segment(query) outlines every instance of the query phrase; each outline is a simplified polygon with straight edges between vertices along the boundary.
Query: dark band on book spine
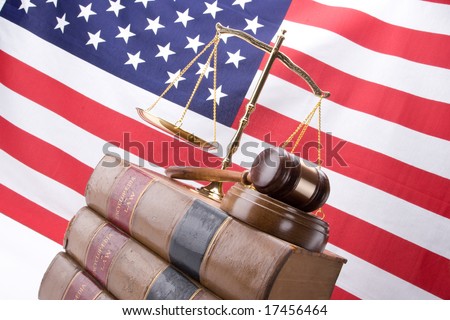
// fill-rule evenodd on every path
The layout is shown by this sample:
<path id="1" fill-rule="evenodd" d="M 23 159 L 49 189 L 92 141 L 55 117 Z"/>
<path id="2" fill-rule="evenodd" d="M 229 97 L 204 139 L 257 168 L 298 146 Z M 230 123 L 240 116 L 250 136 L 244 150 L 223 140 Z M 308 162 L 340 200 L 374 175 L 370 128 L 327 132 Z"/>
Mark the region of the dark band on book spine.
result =
<path id="1" fill-rule="evenodd" d="M 138 169 L 131 166 L 124 173 L 116 182 L 108 199 L 107 212 L 108 219 L 128 233 L 130 233 L 130 225 L 135 208 L 140 198 L 150 184 L 153 180 L 153 178 L 147 175 Z"/>
<path id="2" fill-rule="evenodd" d="M 102 291 L 102 289 L 86 275 L 84 271 L 79 271 L 74 277 L 66 290 L 62 300 L 95 300 Z"/>
<path id="3" fill-rule="evenodd" d="M 170 261 L 177 267 L 182 270 L 195 279 L 199 280 L 200 267 L 205 253 L 209 245 L 211 240 L 219 228 L 227 217 L 226 213 L 210 205 L 196 199 L 186 213 L 177 225 L 171 238 L 169 253 Z"/>
<path id="4" fill-rule="evenodd" d="M 93 238 L 87 251 L 86 264 L 86 268 L 103 286 L 107 286 L 108 273 L 113 260 L 127 241 L 129 240 L 129 238 L 110 224 L 104 224 Z"/>
<path id="5" fill-rule="evenodd" d="M 197 285 L 196 285 L 191 281 L 179 272 L 171 267 L 168 267 L 159 275 L 152 285 L 150 290 L 146 298 L 148 300 L 189 300 L 194 294 L 198 289 Z"/>

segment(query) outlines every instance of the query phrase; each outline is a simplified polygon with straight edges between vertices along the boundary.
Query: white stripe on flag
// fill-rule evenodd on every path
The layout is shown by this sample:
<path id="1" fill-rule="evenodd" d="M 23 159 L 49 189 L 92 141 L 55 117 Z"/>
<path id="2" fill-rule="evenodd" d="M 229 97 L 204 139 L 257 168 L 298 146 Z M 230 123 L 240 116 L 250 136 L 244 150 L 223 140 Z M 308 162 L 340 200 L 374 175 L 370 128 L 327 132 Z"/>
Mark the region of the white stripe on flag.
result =
<path id="1" fill-rule="evenodd" d="M 396 0 L 397 1 L 387 0 L 368 1 L 352 0 L 314 0 L 316 2 L 331 6 L 348 8 L 364 12 L 378 19 L 391 24 L 422 31 L 439 34 L 450 35 L 450 31 L 448 27 L 448 20 L 450 16 L 450 6 L 443 4 L 434 3 L 426 1 Z"/>
<path id="2" fill-rule="evenodd" d="M 71 219 L 76 212 L 83 206 L 85 206 L 85 200 L 83 196 L 62 184 L 30 168 L 1 150 L 0 153 L 0 162 L 2 165 L 2 182 L 5 186 L 42 207 L 43 207 L 67 220 Z"/>
<path id="3" fill-rule="evenodd" d="M 381 228 L 444 257 L 450 260 L 450 246 L 446 245 L 450 242 L 450 219 L 441 216 L 417 206 L 371 186 L 329 170 L 323 169 L 336 187 L 331 193 L 327 203 L 332 206 Z"/>
<path id="4" fill-rule="evenodd" d="M 41 280 L 51 261 L 57 253 L 63 250 L 61 245 L 30 229 L 0 212 L 0 237 L 2 261 L 0 264 L 0 300 L 27 299 L 37 299 Z"/>
<path id="5" fill-rule="evenodd" d="M 362 299 L 377 299 L 381 300 L 394 299 L 425 299 L 430 300 L 439 298 L 379 268 L 355 256 L 348 252 L 329 243 L 325 248 L 338 255 L 345 257 L 348 261 L 343 267 L 337 281 L 337 285 L 344 290 Z M 361 279 L 367 279 L 362 282 Z"/>
<path id="6" fill-rule="evenodd" d="M 441 90 L 436 84 L 450 83 L 450 70 L 410 61 L 402 58 L 373 51 L 365 48 L 335 33 L 324 29 L 292 22 L 284 21 L 281 27 L 288 31 L 284 46 L 300 51 L 353 76 L 413 94 L 428 99 L 450 103 L 450 90 Z M 347 88 L 353 91 L 354 88 Z"/>
<path id="7" fill-rule="evenodd" d="M 0 111 L 1 116 L 16 126 L 32 134 L 62 150 L 66 150 L 66 152 L 91 167 L 95 167 L 99 160 L 103 156 L 102 149 L 105 141 L 91 134 L 51 111 L 22 96 L 0 84 L 0 93 L 3 105 Z"/>

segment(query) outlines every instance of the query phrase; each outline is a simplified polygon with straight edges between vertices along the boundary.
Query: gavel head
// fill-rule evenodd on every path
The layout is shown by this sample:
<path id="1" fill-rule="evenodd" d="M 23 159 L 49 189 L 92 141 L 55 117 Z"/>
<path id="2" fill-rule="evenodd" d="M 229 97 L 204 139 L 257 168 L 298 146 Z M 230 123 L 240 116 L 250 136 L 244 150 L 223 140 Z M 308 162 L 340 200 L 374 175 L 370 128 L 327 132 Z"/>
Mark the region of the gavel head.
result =
<path id="1" fill-rule="evenodd" d="M 255 159 L 250 170 L 248 179 L 252 182 L 256 190 L 288 204 L 305 212 L 311 212 L 321 207 L 327 201 L 330 191 L 330 187 L 328 178 L 323 171 L 318 169 L 316 165 L 291 153 L 281 148 L 268 148 L 261 152 Z"/>

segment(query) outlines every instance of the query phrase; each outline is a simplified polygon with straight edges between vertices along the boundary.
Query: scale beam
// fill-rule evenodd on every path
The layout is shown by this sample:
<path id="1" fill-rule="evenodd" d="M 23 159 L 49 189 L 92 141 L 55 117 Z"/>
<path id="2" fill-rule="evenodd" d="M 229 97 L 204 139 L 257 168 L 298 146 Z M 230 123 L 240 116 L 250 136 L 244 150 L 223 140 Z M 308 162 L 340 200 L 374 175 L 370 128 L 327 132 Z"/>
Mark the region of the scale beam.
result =
<path id="1" fill-rule="evenodd" d="M 322 91 L 314 81 L 302 68 L 297 65 L 286 55 L 280 51 L 276 52 L 276 58 L 280 60 L 283 64 L 299 76 L 306 81 L 315 95 L 321 97 L 326 98 L 330 96 L 330 92 Z M 238 37 L 254 46 L 259 49 L 268 53 L 272 53 L 273 47 L 261 41 L 242 31 L 222 26 L 219 22 L 216 25 L 216 29 L 219 33 L 224 34 L 230 34 Z"/>

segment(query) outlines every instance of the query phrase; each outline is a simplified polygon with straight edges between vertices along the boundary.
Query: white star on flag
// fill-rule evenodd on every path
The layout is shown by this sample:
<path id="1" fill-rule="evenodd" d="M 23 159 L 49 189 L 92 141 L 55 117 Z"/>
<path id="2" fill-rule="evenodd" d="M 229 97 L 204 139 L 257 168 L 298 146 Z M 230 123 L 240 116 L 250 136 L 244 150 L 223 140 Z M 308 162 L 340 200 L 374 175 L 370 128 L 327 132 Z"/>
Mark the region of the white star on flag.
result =
<path id="1" fill-rule="evenodd" d="M 57 5 L 58 0 L 47 0 L 46 3 L 53 3 L 56 9 Z"/>
<path id="2" fill-rule="evenodd" d="M 168 76 L 169 74 L 169 79 L 164 83 L 169 84 L 171 83 L 177 78 L 181 71 L 181 69 L 180 69 L 175 73 L 167 72 Z M 175 88 L 177 88 L 179 80 L 180 81 L 182 81 L 186 79 L 183 77 L 179 77 L 174 83 Z"/>
<path id="3" fill-rule="evenodd" d="M 154 0 L 136 0 L 135 3 L 141 3 L 143 4 L 146 9 L 147 7 L 147 5 L 149 1 L 156 1 Z"/>
<path id="4" fill-rule="evenodd" d="M 245 4 L 250 2 L 253 0 L 235 0 L 232 5 L 240 5 L 242 9 L 245 9 Z"/>
<path id="5" fill-rule="evenodd" d="M 119 13 L 119 11 L 125 8 L 125 6 L 121 5 L 120 0 L 113 1 L 109 0 L 110 6 L 106 11 L 111 11 L 115 13 L 116 17 L 118 17 Z"/>
<path id="6" fill-rule="evenodd" d="M 152 30 L 156 36 L 158 29 L 163 28 L 165 28 L 165 26 L 164 26 L 159 23 L 160 17 L 159 15 L 158 17 L 153 20 L 148 18 L 147 17 L 148 25 L 145 29 L 146 30 Z"/>
<path id="7" fill-rule="evenodd" d="M 178 18 L 173 22 L 176 23 L 180 22 L 182 23 L 184 27 L 188 27 L 187 26 L 188 21 L 194 20 L 194 18 L 190 17 L 189 14 L 189 9 L 185 9 L 187 10 L 182 13 L 178 11 L 176 12 L 178 16 Z"/>
<path id="8" fill-rule="evenodd" d="M 157 45 L 159 49 L 159 53 L 154 57 L 163 57 L 166 62 L 168 61 L 168 57 L 171 55 L 175 54 L 175 52 L 171 51 L 170 48 L 170 41 L 166 46 L 162 47 L 164 46 Z"/>
<path id="9" fill-rule="evenodd" d="M 60 18 L 56 17 L 57 21 L 57 24 L 54 29 L 60 29 L 63 34 L 65 26 L 69 25 L 70 23 L 65 20 L 66 18 L 66 14 L 65 14 Z"/>
<path id="10" fill-rule="evenodd" d="M 100 30 L 95 34 L 93 34 L 89 32 L 88 33 L 90 39 L 89 40 L 86 44 L 87 45 L 91 44 L 92 45 L 93 45 L 96 50 L 97 50 L 99 42 L 100 43 L 105 42 L 105 40 L 100 37 L 101 30 Z"/>
<path id="11" fill-rule="evenodd" d="M 186 37 L 189 43 L 188 44 L 185 48 L 187 49 L 189 48 L 193 49 L 196 54 L 197 52 L 199 47 L 205 44 L 199 40 L 200 35 L 196 35 L 198 36 L 195 38 Z"/>
<path id="12" fill-rule="evenodd" d="M 28 9 L 32 7 L 36 7 L 37 6 L 30 1 L 32 0 L 21 0 L 21 4 L 19 8 L 19 10 L 22 9 L 27 13 L 28 13 Z"/>
<path id="13" fill-rule="evenodd" d="M 239 61 L 246 59 L 246 58 L 240 55 L 240 48 L 236 53 L 232 54 L 234 53 L 227 52 L 229 59 L 224 63 L 226 64 L 233 63 L 237 69 L 239 66 Z"/>
<path id="14" fill-rule="evenodd" d="M 92 7 L 92 3 L 88 4 L 90 5 L 85 6 L 79 5 L 80 9 L 80 12 L 78 16 L 76 17 L 81 17 L 85 18 L 86 22 L 88 22 L 90 16 L 92 15 L 96 15 L 96 12 L 92 11 L 91 8 Z"/>
<path id="15" fill-rule="evenodd" d="M 128 39 L 133 36 L 135 36 L 135 33 L 131 32 L 130 29 L 131 25 L 130 24 L 125 28 L 118 27 L 120 32 L 116 37 L 117 38 L 123 38 L 126 44 L 127 42 L 128 44 Z"/>
<path id="16" fill-rule="evenodd" d="M 258 16 L 257 16 L 252 20 L 244 18 L 246 19 L 247 25 L 244 29 L 245 30 L 250 30 L 255 34 L 257 33 L 257 29 L 263 27 L 263 25 L 258 23 Z"/>
<path id="17" fill-rule="evenodd" d="M 218 87 L 216 91 L 216 102 L 218 106 L 220 103 L 221 98 L 228 96 L 228 95 L 222 92 L 222 85 Z M 212 88 L 208 88 L 209 92 L 210 90 L 210 96 L 205 100 L 213 100 L 214 98 L 214 90 Z"/>
<path id="18" fill-rule="evenodd" d="M 210 66 L 208 65 L 207 69 L 206 70 L 204 75 L 206 79 L 207 78 L 208 78 L 209 73 L 215 70 Z M 205 64 L 199 63 L 197 63 L 199 67 L 199 69 L 196 74 L 201 74 L 203 71 L 205 67 Z"/>
<path id="19" fill-rule="evenodd" d="M 137 52 L 137 53 L 133 55 L 129 53 L 127 53 L 129 60 L 124 64 L 126 65 L 130 64 L 133 65 L 134 69 L 137 70 L 138 64 L 145 62 L 146 61 L 140 58 L 140 51 Z"/>
<path id="20" fill-rule="evenodd" d="M 207 8 L 203 13 L 204 14 L 211 14 L 211 15 L 215 20 L 216 16 L 216 13 L 220 11 L 223 11 L 223 9 L 219 8 L 217 5 L 217 0 L 215 2 L 210 4 L 210 3 L 205 2 L 205 4 Z"/>

